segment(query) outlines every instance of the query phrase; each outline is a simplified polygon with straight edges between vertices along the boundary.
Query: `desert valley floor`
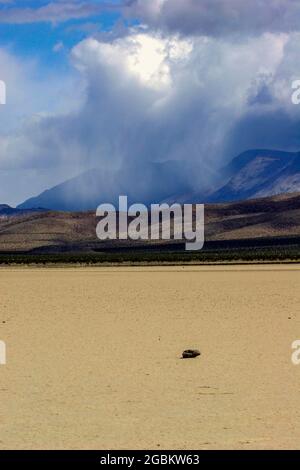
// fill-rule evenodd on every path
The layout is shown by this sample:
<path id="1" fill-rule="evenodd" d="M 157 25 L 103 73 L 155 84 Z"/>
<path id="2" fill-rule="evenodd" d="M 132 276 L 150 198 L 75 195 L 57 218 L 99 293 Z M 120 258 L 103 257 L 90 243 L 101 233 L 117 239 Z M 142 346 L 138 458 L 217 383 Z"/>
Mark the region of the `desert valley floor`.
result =
<path id="1" fill-rule="evenodd" d="M 7 343 L 7 364 L 0 367 L 0 449 L 209 449 L 220 448 L 243 449 L 300 448 L 300 367 L 291 363 L 291 343 L 300 337 L 300 265 L 265 266 L 147 268 L 39 268 L 0 269 L 0 339 Z M 200 349 L 202 355 L 195 359 L 181 360 L 182 350 L 194 347 Z"/>

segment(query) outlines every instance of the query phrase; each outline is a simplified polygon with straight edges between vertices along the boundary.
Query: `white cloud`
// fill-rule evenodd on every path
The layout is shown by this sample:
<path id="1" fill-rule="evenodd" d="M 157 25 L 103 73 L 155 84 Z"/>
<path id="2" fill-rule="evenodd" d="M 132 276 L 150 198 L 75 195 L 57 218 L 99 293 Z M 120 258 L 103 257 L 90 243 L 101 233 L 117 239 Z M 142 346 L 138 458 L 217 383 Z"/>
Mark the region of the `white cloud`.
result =
<path id="1" fill-rule="evenodd" d="M 7 92 L 7 102 L 5 106 L 0 107 L 0 132 L 8 132 L 9 130 L 19 128 L 21 123 L 32 119 L 33 116 L 48 113 L 63 112 L 71 107 L 71 102 L 76 107 L 74 100 L 73 87 L 77 86 L 78 78 L 74 73 L 62 71 L 58 69 L 46 68 L 42 69 L 39 63 L 35 60 L 21 58 L 17 56 L 10 50 L 6 48 L 0 48 L 0 80 L 5 81 Z"/>
<path id="2" fill-rule="evenodd" d="M 132 34 L 124 38 L 117 39 L 112 43 L 106 43 L 100 42 L 95 39 L 87 39 L 74 48 L 73 55 L 80 69 L 84 65 L 88 68 L 99 65 L 113 69 L 120 69 L 121 74 L 138 79 L 141 85 L 147 86 L 158 89 L 166 85 L 171 85 L 171 72 L 172 64 L 177 61 L 182 61 L 188 58 L 193 48 L 191 41 L 183 40 L 176 37 L 167 38 L 146 33 L 139 33 L 137 34 Z"/>
<path id="3" fill-rule="evenodd" d="M 55 0 L 43 5 L 38 5 L 34 7 L 30 6 L 18 6 L 13 4 L 10 8 L 5 8 L 0 11 L 0 23 L 17 24 L 21 24 L 41 22 L 45 22 L 58 23 L 67 21 L 71 19 L 79 19 L 88 17 L 99 13 L 104 9 L 103 5 L 97 3 L 78 0 Z"/>
<path id="4" fill-rule="evenodd" d="M 176 34 L 163 35 L 146 30 L 130 31 L 129 35 L 106 43 L 95 39 L 85 39 L 72 50 L 72 62 L 81 75 L 84 86 L 71 90 L 80 106 L 74 111 L 69 103 L 60 114 L 56 111 L 27 120 L 23 128 L 2 137 L 0 156 L 0 170 L 25 168 L 29 171 L 36 171 L 44 175 L 47 169 L 48 181 L 67 179 L 82 170 L 95 167 L 110 169 L 122 169 L 123 186 L 136 184 L 143 181 L 143 166 L 154 161 L 180 160 L 186 163 L 186 180 L 190 182 L 191 189 L 198 189 L 216 175 L 216 169 L 224 164 L 225 158 L 232 157 L 246 145 L 244 128 L 237 136 L 235 129 L 253 112 L 260 117 L 271 110 L 274 116 L 279 108 L 290 109 L 289 80 L 291 75 L 297 73 L 297 37 L 284 34 L 267 34 L 235 43 L 211 37 L 192 37 L 188 40 L 179 38 Z M 279 133 L 276 125 L 273 131 L 269 130 L 269 142 L 278 140 Z M 32 185 L 28 190 L 28 196 L 34 195 L 41 187 Z M 298 119 L 299 111 L 294 108 L 291 112 L 292 119 Z M 62 87 L 62 93 L 68 89 L 67 82 Z M 266 95 L 261 91 L 264 86 L 269 89 Z M 256 141 L 252 134 L 252 146 L 256 146 Z M 163 180 L 154 183 L 165 184 Z"/>

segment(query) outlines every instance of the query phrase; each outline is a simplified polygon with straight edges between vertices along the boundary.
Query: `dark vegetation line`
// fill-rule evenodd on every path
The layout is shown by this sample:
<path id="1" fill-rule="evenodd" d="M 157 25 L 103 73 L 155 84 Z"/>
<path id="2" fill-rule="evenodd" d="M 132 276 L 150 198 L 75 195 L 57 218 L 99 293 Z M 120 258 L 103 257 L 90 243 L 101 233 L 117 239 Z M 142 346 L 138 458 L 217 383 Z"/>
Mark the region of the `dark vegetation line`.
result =
<path id="1" fill-rule="evenodd" d="M 71 253 L 33 254 L 0 253 L 0 265 L 31 265 L 38 264 L 42 265 L 53 264 L 79 264 L 90 265 L 113 264 L 121 264 L 125 263 L 136 264 L 142 263 L 182 264 L 197 263 L 201 264 L 210 263 L 230 263 L 234 262 L 238 263 L 247 262 L 291 262 L 300 261 L 300 246 L 295 247 L 265 248 L 228 249 L 215 251 L 211 250 L 196 252 L 136 252 L 132 251 L 124 252 Z"/>

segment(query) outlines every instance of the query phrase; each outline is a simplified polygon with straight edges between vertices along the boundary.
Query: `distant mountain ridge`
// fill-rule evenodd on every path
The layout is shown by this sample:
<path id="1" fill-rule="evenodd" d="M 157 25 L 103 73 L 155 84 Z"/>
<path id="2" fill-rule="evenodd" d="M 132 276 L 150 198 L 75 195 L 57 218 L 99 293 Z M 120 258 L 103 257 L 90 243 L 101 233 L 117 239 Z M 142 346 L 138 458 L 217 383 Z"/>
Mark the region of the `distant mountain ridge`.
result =
<path id="1" fill-rule="evenodd" d="M 226 183 L 216 191 L 208 195 L 207 202 L 225 202 L 271 196 L 284 193 L 291 193 L 300 191 L 300 152 L 285 152 L 263 149 L 245 151 L 230 162 L 228 166 L 224 168 L 224 174 L 227 179 Z"/>
<path id="2" fill-rule="evenodd" d="M 50 210 L 73 211 L 80 211 L 95 210 L 99 204 L 105 203 L 118 204 L 118 199 L 120 195 L 127 195 L 129 203 L 139 202 L 148 205 L 156 202 L 158 203 L 178 191 L 178 185 L 185 191 L 189 190 L 186 177 L 187 173 L 185 162 L 170 161 L 159 163 L 150 163 L 132 168 L 128 167 L 126 171 L 111 172 L 97 168 L 87 171 L 50 189 L 43 192 L 36 197 L 30 198 L 18 206 L 18 209 L 25 209 L 43 207 Z M 155 193 L 156 200 L 152 200 Z M 131 182 L 135 177 L 134 184 Z"/>
<path id="3" fill-rule="evenodd" d="M 7 214 L 11 213 L 16 209 L 11 208 L 9 205 L 5 204 L 0 204 L 0 215 L 3 214 Z"/>
<path id="4" fill-rule="evenodd" d="M 117 205 L 119 195 L 128 195 L 130 203 L 139 202 L 147 205 L 164 201 L 184 203 L 198 202 L 209 203 L 227 202 L 259 198 L 300 191 L 300 152 L 291 152 L 263 149 L 253 149 L 242 153 L 221 170 L 221 178 L 218 183 L 218 187 L 207 191 L 202 188 L 198 191 L 192 192 L 190 186 L 190 175 L 184 162 L 174 161 L 142 164 L 138 167 L 128 168 L 126 172 L 111 172 L 98 168 L 88 171 L 43 192 L 36 197 L 31 198 L 19 205 L 17 209 L 35 209 L 41 207 L 51 210 L 78 211 L 95 210 L 98 205 L 104 202 L 108 202 Z"/>
<path id="5" fill-rule="evenodd" d="M 22 215 L 30 213 L 33 213 L 44 212 L 44 209 L 40 208 L 28 209 L 24 209 L 24 210 L 16 208 L 12 208 L 12 207 L 6 204 L 0 204 L 0 217 L 3 216 Z"/>

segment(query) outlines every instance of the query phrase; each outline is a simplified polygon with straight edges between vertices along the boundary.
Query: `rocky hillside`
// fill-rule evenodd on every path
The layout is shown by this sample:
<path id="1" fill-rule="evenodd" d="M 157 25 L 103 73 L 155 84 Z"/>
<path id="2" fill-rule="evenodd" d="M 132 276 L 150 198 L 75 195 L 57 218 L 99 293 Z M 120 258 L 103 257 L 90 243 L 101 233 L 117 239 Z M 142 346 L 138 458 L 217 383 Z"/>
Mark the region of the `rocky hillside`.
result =
<path id="1" fill-rule="evenodd" d="M 291 193 L 300 191 L 300 153 L 292 153 L 269 150 L 250 150 L 240 155 L 236 158 L 223 170 L 224 178 L 224 183 L 218 190 L 207 195 L 206 200 L 212 202 L 222 202 L 249 199 L 275 195 L 285 193 Z"/>

